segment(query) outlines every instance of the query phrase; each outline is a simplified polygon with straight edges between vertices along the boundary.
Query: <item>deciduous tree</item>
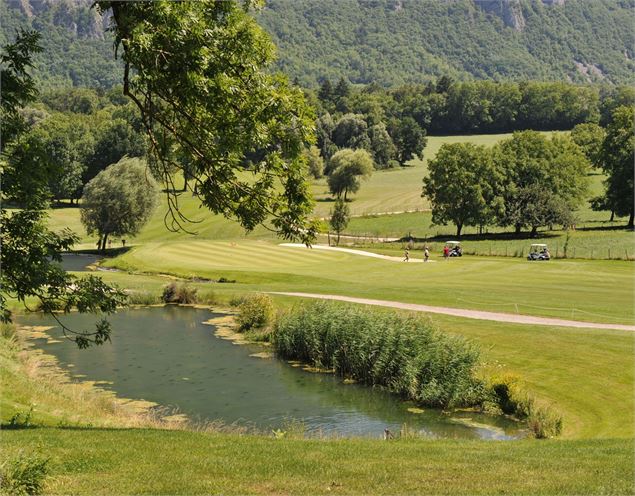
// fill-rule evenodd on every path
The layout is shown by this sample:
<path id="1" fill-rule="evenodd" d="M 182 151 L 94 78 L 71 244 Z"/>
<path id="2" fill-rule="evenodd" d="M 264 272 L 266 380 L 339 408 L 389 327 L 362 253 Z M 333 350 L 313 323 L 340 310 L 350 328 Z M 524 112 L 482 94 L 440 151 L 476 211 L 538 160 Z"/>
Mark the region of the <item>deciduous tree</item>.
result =
<path id="1" fill-rule="evenodd" d="M 11 322 L 12 313 L 7 307 L 7 297 L 15 298 L 19 302 L 23 303 L 32 298 L 39 301 L 41 308 L 57 320 L 65 335 L 81 348 L 94 344 L 100 344 L 110 339 L 110 324 L 103 318 L 96 325 L 94 331 L 69 329 L 55 311 L 69 312 L 73 307 L 82 312 L 113 313 L 125 300 L 125 293 L 103 283 L 100 277 L 90 276 L 78 278 L 67 273 L 61 268 L 61 252 L 69 249 L 77 240 L 77 236 L 68 230 L 57 233 L 51 232 L 46 226 L 45 220 L 49 197 L 50 163 L 44 160 L 28 161 L 21 159 L 29 156 L 28 142 L 22 139 L 28 130 L 28 124 L 21 118 L 20 109 L 34 99 L 37 92 L 33 81 L 28 71 L 33 53 L 39 51 L 39 35 L 35 32 L 21 31 L 14 42 L 4 47 L 0 62 L 3 95 L 0 101 L 0 114 L 3 125 L 3 138 L 0 149 L 4 180 L 11 185 L 11 198 L 23 208 L 9 213 L 4 207 L 0 211 L 0 220 L 2 227 L 0 234 L 0 264 L 2 268 L 0 275 L 0 321 Z"/>
<path id="2" fill-rule="evenodd" d="M 463 227 L 468 225 L 479 226 L 489 224 L 501 209 L 502 199 L 498 196 L 500 185 L 500 178 L 497 173 L 490 152 L 484 147 L 469 143 L 443 144 L 435 158 L 428 163 L 429 176 L 424 179 L 423 195 L 430 199 L 432 207 L 432 220 L 436 224 L 454 223 L 457 229 L 457 236 L 461 235 Z"/>
<path id="3" fill-rule="evenodd" d="M 495 148 L 494 157 L 505 177 L 504 191 L 505 213 L 499 217 L 498 221 L 501 226 L 513 225 L 518 234 L 524 227 L 531 227 L 534 234 L 538 226 L 523 214 L 536 197 L 534 188 L 541 188 L 558 199 L 558 203 L 549 201 L 549 205 L 573 212 L 579 207 L 585 196 L 588 188 L 588 173 L 590 165 L 581 149 L 568 137 L 555 136 L 550 139 L 535 131 L 515 132 L 511 139 L 502 141 Z M 547 222 L 540 225 L 547 225 L 553 222 Z"/>
<path id="4" fill-rule="evenodd" d="M 274 54 L 274 45 L 247 10 L 255 2 L 217 1 L 175 2 L 164 0 L 133 2 L 97 0 L 100 11 L 112 10 L 115 42 L 124 64 L 123 91 L 139 107 L 150 143 L 150 152 L 166 170 L 181 166 L 159 147 L 159 136 L 163 133 L 172 136 L 189 159 L 196 194 L 210 211 L 237 219 L 247 231 L 271 218 L 271 227 L 284 238 L 299 238 L 308 243 L 315 236 L 315 223 L 307 221 L 312 205 L 301 152 L 312 142 L 313 113 L 305 103 L 302 91 L 289 85 L 286 78 L 269 70 Z M 180 230 L 186 220 L 178 208 L 178 194 L 172 184 L 167 186 L 169 211 L 172 215 L 168 227 Z M 262 159 L 245 168 L 245 155 L 256 151 Z"/>
<path id="5" fill-rule="evenodd" d="M 334 208 L 331 212 L 330 225 L 332 229 L 336 232 L 337 236 L 336 241 L 336 245 L 339 245 L 340 237 L 341 232 L 346 228 L 349 222 L 350 218 L 350 211 L 348 206 L 343 199 L 337 199 Z"/>
<path id="6" fill-rule="evenodd" d="M 339 151 L 331 158 L 330 167 L 331 172 L 328 178 L 329 189 L 338 199 L 342 197 L 346 202 L 348 193 L 354 193 L 358 191 L 361 185 L 361 179 L 366 179 L 372 174 L 373 168 L 373 162 L 369 153 L 365 150 L 357 150 L 345 149 Z"/>
<path id="7" fill-rule="evenodd" d="M 84 187 L 81 208 L 81 220 L 89 234 L 99 234 L 99 249 L 105 250 L 107 240 L 110 235 L 116 236 L 135 235 L 149 219 L 156 207 L 159 189 L 152 175 L 147 172 L 145 163 L 138 159 L 126 158 L 110 166 L 101 172 Z"/>
<path id="8" fill-rule="evenodd" d="M 612 120 L 607 127 L 606 134 L 599 153 L 599 160 L 608 177 L 605 182 L 606 192 L 605 190 L 606 205 L 619 216 L 629 215 L 628 227 L 633 228 L 634 224 L 634 188 L 633 183 L 634 179 L 635 141 L 635 111 L 632 106 L 623 106 L 617 108 L 612 115 Z"/>

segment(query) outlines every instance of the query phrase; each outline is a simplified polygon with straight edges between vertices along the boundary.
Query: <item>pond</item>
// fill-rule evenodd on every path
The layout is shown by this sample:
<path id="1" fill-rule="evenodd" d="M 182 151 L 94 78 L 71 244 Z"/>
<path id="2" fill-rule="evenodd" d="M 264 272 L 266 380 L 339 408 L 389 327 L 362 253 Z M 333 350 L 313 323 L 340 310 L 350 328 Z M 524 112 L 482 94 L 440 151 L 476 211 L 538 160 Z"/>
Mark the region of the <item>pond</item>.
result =
<path id="1" fill-rule="evenodd" d="M 160 307 L 123 310 L 110 318 L 113 325 L 112 343 L 80 351 L 74 344 L 61 338 L 61 332 L 57 327 L 48 331 L 49 338 L 32 339 L 36 346 L 57 358 L 61 366 L 72 375 L 96 381 L 108 381 L 103 387 L 111 389 L 120 397 L 145 400 L 177 408 L 194 420 L 220 420 L 228 424 L 234 423 L 267 431 L 285 427 L 292 419 L 302 422 L 307 436 L 359 436 L 382 437 L 385 427 L 397 433 L 403 424 L 429 437 L 452 438 L 514 439 L 525 435 L 518 424 L 506 418 L 469 412 L 446 413 L 432 409 L 413 413 L 407 409 L 415 407 L 380 389 L 348 384 L 332 374 L 310 373 L 275 358 L 262 358 L 251 356 L 264 350 L 260 345 L 238 345 L 214 335 L 214 327 L 201 323 L 216 315 L 207 310 L 173 306 Z M 76 329 L 89 329 L 94 321 L 94 316 L 73 313 L 63 317 L 70 327 Z M 53 325 L 51 318 L 40 314 L 32 314 L 20 318 L 20 325 Z"/>
<path id="2" fill-rule="evenodd" d="M 85 271 L 89 265 L 96 263 L 104 257 L 102 256 L 94 254 L 76 253 L 71 252 L 67 253 L 63 253 L 61 265 L 64 270 L 69 271 Z"/>

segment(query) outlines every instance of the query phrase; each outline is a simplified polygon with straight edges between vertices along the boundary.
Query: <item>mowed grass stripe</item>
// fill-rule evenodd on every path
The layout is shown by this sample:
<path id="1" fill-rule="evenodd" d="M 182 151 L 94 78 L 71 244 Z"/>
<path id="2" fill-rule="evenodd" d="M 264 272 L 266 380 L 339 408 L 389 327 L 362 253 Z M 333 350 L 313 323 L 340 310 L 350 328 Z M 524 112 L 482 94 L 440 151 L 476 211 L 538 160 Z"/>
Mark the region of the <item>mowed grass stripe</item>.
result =
<path id="1" fill-rule="evenodd" d="M 207 265 L 216 264 L 241 266 L 242 265 L 253 267 L 255 263 L 273 267 L 278 267 L 292 265 L 304 265 L 316 263 L 339 261 L 348 257 L 338 253 L 333 254 L 308 250 L 304 251 L 297 249 L 284 249 L 274 245 L 256 246 L 252 245 L 231 247 L 217 244 L 211 245 L 197 245 L 177 243 L 158 248 L 161 253 L 182 259 L 188 259 L 195 256 L 204 257 L 208 259 L 187 260 L 190 262 L 203 263 Z"/>
<path id="2" fill-rule="evenodd" d="M 306 259 L 307 253 L 317 260 L 330 260 L 337 258 L 337 254 L 325 252 L 293 250 L 288 249 L 271 244 L 257 244 L 253 243 L 241 244 L 237 243 L 233 244 L 201 241 L 193 243 L 174 243 L 169 245 L 172 249 L 190 253 L 207 254 L 217 254 L 225 256 L 238 256 L 245 254 L 269 255 L 276 252 L 276 255 L 284 252 L 285 258 L 302 260 Z"/>
<path id="3" fill-rule="evenodd" d="M 212 263 L 219 263 L 225 265 L 247 266 L 252 267 L 256 264 L 264 264 L 265 266 L 278 267 L 292 265 L 304 265 L 311 262 L 307 257 L 300 254 L 290 254 L 277 252 L 273 252 L 273 246 L 268 249 L 256 249 L 240 250 L 232 248 L 205 247 L 197 248 L 185 248 L 182 246 L 174 246 L 164 251 L 177 256 L 187 256 L 198 255 L 210 258 L 201 262 L 209 264 Z"/>

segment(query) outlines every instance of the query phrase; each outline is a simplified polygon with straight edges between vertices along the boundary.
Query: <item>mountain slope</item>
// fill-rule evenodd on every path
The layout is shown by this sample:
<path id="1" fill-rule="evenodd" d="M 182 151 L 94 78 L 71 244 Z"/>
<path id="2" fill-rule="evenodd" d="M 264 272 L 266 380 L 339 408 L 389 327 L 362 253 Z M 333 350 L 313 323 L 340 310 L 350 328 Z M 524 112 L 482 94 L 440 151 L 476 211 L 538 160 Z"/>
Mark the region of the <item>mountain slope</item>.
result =
<path id="1" fill-rule="evenodd" d="M 315 86 L 320 80 L 344 77 L 355 83 L 375 82 L 388 86 L 410 82 L 423 82 L 445 74 L 460 79 L 561 80 L 579 82 L 635 83 L 635 36 L 631 27 L 635 24 L 635 0 L 268 0 L 265 8 L 255 14 L 263 27 L 269 31 L 278 47 L 278 67 L 305 86 Z M 94 0 L 6 0 L 0 3 L 0 45 L 12 39 L 16 28 L 29 26 L 42 32 L 45 52 L 37 58 L 37 77 L 44 86 L 80 86 L 109 87 L 120 80 L 120 64 L 114 60 L 111 35 L 105 30 L 109 22 L 89 7 Z"/>
<path id="2" fill-rule="evenodd" d="M 634 82 L 635 66 L 633 48 L 635 41 L 632 30 L 635 18 L 634 1 L 595 0 L 374 0 L 270 0 L 258 19 L 272 35 L 279 49 L 280 67 L 304 84 L 315 84 L 316 79 L 346 77 L 354 82 L 367 83 L 373 81 L 386 85 L 422 81 L 445 73 L 459 78 L 535 80 L 605 81 L 624 84 Z"/>

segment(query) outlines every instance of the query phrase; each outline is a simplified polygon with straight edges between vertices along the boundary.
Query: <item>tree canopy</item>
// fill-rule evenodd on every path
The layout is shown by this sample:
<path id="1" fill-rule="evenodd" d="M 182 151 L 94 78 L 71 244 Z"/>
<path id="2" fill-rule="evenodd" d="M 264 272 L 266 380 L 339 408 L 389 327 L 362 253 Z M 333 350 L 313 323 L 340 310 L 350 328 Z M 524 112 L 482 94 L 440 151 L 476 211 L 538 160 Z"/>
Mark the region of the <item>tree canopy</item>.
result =
<path id="1" fill-rule="evenodd" d="M 112 10 L 115 42 L 124 64 L 123 91 L 139 108 L 150 143 L 149 153 L 164 172 L 163 177 L 168 186 L 168 205 L 173 218 L 169 228 L 180 229 L 186 220 L 178 210 L 178 194 L 172 184 L 172 169 L 181 169 L 181 162 L 174 160 L 170 146 L 178 147 L 181 155 L 186 157 L 193 184 L 192 190 L 211 211 L 236 219 L 248 230 L 270 219 L 272 227 L 284 238 L 299 238 L 308 243 L 314 237 L 315 224 L 307 221 L 312 205 L 304 173 L 305 169 L 302 152 L 313 140 L 312 123 L 314 118 L 300 90 L 290 86 L 285 77 L 269 71 L 275 48 L 266 34 L 246 11 L 251 2 L 247 2 L 244 8 L 234 1 L 173 2 L 165 0 L 149 2 L 119 2 L 100 0 L 96 3 L 101 11 Z"/>
<path id="2" fill-rule="evenodd" d="M 634 224 L 634 186 L 635 134 L 635 111 L 632 106 L 623 106 L 617 108 L 612 115 L 612 120 L 607 127 L 606 135 L 599 152 L 599 162 L 608 176 L 605 182 L 605 206 L 618 215 L 629 215 L 628 227 L 632 228 Z"/>
<path id="3" fill-rule="evenodd" d="M 81 220 L 89 234 L 99 234 L 99 249 L 105 250 L 108 236 L 120 236 L 137 234 L 157 207 L 159 190 L 158 186 L 152 175 L 148 173 L 146 165 L 141 160 L 126 157 L 97 174 L 84 188 L 81 207 Z"/>
<path id="4" fill-rule="evenodd" d="M 539 227 L 557 224 L 568 226 L 574 223 L 574 212 L 579 207 L 587 192 L 589 163 L 582 149 L 568 137 L 555 136 L 549 139 L 536 131 L 516 132 L 510 138 L 489 149 L 468 143 L 445 144 L 428 164 L 429 176 L 424 179 L 423 194 L 431 200 L 433 222 L 440 224 L 451 222 L 457 226 L 457 237 L 465 225 L 485 226 L 495 224 L 514 227 L 518 233 L 525 227 L 531 228 L 531 234 L 535 235 Z"/>
<path id="5" fill-rule="evenodd" d="M 358 191 L 361 185 L 361 179 L 366 179 L 372 174 L 373 168 L 373 161 L 368 151 L 360 149 L 356 150 L 348 149 L 343 149 L 334 154 L 329 163 L 329 170 L 331 171 L 328 177 L 328 184 L 330 190 L 338 199 L 342 197 L 346 202 L 348 193 L 354 193 Z"/>
<path id="6" fill-rule="evenodd" d="M 461 235 L 462 227 L 469 225 L 488 225 L 501 208 L 501 200 L 497 195 L 501 178 L 497 176 L 491 154 L 486 148 L 469 143 L 443 144 L 434 160 L 430 161 L 428 165 L 429 176 L 424 179 L 424 196 L 429 197 L 432 207 L 432 221 L 437 224 L 444 224 L 450 221 L 457 226 L 457 236 Z"/>
<path id="7" fill-rule="evenodd" d="M 61 252 L 67 250 L 77 241 L 77 237 L 67 229 L 59 233 L 52 232 L 45 226 L 46 211 L 50 197 L 49 182 L 58 171 L 56 161 L 51 161 L 39 141 L 28 139 L 29 124 L 21 117 L 20 110 L 35 98 L 36 92 L 34 83 L 28 72 L 32 55 L 39 50 L 39 37 L 35 32 L 19 32 L 14 43 L 5 46 L 0 60 L 1 66 L 0 78 L 3 82 L 3 97 L 0 102 L 1 116 L 8 131 L 3 137 L 1 153 L 3 179 L 10 187 L 6 194 L 21 209 L 10 211 L 3 207 L 0 211 L 1 230 L 0 235 L 0 262 L 2 269 L 0 276 L 0 320 L 7 323 L 13 317 L 7 306 L 7 298 L 11 297 L 24 304 L 34 297 L 43 309 L 56 319 L 67 337 L 75 341 L 80 348 L 87 347 L 91 343 L 100 344 L 110 339 L 110 323 L 102 318 L 93 331 L 69 329 L 53 310 L 68 312 L 75 307 L 81 312 L 113 313 L 125 300 L 125 294 L 117 289 L 104 284 L 100 278 L 94 276 L 76 277 L 65 272 L 61 266 Z"/>

